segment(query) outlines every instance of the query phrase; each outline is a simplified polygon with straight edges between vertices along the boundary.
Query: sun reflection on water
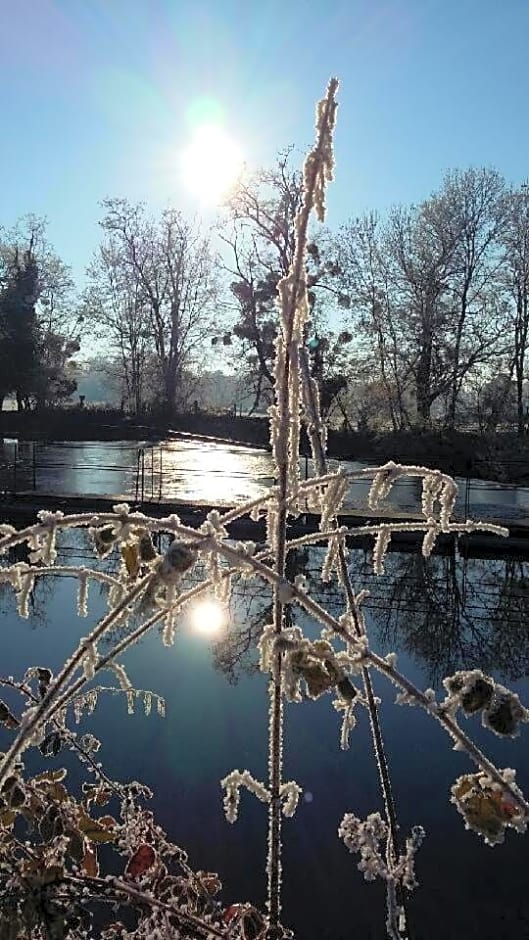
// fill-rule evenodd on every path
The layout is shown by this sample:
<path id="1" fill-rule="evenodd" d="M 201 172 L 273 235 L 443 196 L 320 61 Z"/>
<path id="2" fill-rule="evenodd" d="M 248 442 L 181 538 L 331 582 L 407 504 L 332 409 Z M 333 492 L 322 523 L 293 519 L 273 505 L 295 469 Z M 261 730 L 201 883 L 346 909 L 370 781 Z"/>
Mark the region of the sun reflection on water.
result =
<path id="1" fill-rule="evenodd" d="M 252 499 L 263 494 L 272 483 L 270 455 L 264 452 L 255 451 L 249 448 L 233 448 L 216 444 L 179 441 L 164 446 L 163 461 L 163 484 L 165 493 L 171 492 L 178 499 L 193 499 L 193 502 L 211 502 L 229 505 L 240 499 Z"/>
<path id="2" fill-rule="evenodd" d="M 227 608 L 213 597 L 208 597 L 194 604 L 189 610 L 189 621 L 191 626 L 194 631 L 206 634 L 218 634 L 227 626 Z"/>

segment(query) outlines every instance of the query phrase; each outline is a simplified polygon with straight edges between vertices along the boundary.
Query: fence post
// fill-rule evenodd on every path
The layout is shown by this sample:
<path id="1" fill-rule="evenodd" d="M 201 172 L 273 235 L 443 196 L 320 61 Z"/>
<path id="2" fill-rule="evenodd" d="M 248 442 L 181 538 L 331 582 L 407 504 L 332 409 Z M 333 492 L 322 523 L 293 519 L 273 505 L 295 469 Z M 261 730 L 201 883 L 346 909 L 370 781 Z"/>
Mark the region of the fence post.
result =
<path id="1" fill-rule="evenodd" d="M 144 500 L 144 493 L 145 471 L 145 452 L 142 447 L 141 454 L 141 503 L 143 506 Z"/>
<path id="2" fill-rule="evenodd" d="M 140 463 L 142 448 L 138 448 L 137 453 L 136 479 L 135 484 L 135 502 L 138 503 L 139 489 Z"/>
<path id="3" fill-rule="evenodd" d="M 467 473 L 465 491 L 465 522 L 469 518 L 470 512 L 470 478 Z"/>
<path id="4" fill-rule="evenodd" d="M 163 465 L 163 450 L 162 445 L 160 445 L 159 462 L 159 502 L 162 498 L 162 479 L 163 473 L 162 469 Z"/>

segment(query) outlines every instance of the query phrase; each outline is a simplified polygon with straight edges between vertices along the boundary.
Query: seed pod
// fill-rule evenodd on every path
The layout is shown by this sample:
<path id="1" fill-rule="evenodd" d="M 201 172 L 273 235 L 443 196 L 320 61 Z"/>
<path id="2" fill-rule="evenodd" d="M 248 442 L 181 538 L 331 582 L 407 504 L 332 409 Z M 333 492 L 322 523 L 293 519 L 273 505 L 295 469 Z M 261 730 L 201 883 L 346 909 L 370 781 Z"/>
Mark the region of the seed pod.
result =
<path id="1" fill-rule="evenodd" d="M 348 677 L 343 677 L 337 684 L 337 688 L 342 698 L 343 699 L 348 702 L 353 702 L 357 695 L 358 691 L 349 679 Z"/>
<path id="2" fill-rule="evenodd" d="M 8 728 L 12 729 L 17 728 L 19 723 L 18 720 L 12 713 L 6 704 L 2 701 L 0 701 L 0 724 Z"/>
<path id="3" fill-rule="evenodd" d="M 58 732 L 54 731 L 47 735 L 39 746 L 39 749 L 42 755 L 46 757 L 57 756 L 62 746 L 61 738 Z"/>
<path id="4" fill-rule="evenodd" d="M 451 677 L 447 677 L 444 681 L 444 684 L 450 694 L 456 694 L 460 692 L 464 686 L 464 681 L 460 674 L 457 674 Z"/>
<path id="5" fill-rule="evenodd" d="M 94 546 L 98 555 L 102 557 L 109 553 L 115 540 L 115 533 L 112 526 L 107 526 L 92 530 L 91 529 L 94 542 Z"/>
<path id="6" fill-rule="evenodd" d="M 175 540 L 170 545 L 165 555 L 161 560 L 157 567 L 158 573 L 162 580 L 169 583 L 179 580 L 180 575 L 192 567 L 196 560 L 196 553 L 188 546 Z"/>
<path id="7" fill-rule="evenodd" d="M 142 562 L 147 563 L 151 562 L 158 556 L 154 546 L 150 533 L 146 530 L 141 536 L 138 543 L 139 551 L 139 555 Z"/>
<path id="8" fill-rule="evenodd" d="M 519 703 L 514 697 L 507 694 L 500 694 L 495 697 L 490 705 L 486 710 L 484 714 L 484 723 L 499 735 L 506 736 L 511 736 L 515 734 L 519 720 L 523 717 L 523 711 Z"/>
<path id="9" fill-rule="evenodd" d="M 466 714 L 470 715 L 489 705 L 494 691 L 494 687 L 492 683 L 483 678 L 478 678 L 469 685 L 461 696 L 461 705 Z"/>
<path id="10" fill-rule="evenodd" d="M 38 667 L 37 671 L 37 675 L 39 684 L 39 693 L 42 699 L 45 694 L 48 688 L 52 678 L 52 672 L 47 668 L 42 667 Z"/>
<path id="11" fill-rule="evenodd" d="M 21 806 L 25 803 L 25 793 L 19 785 L 15 785 L 12 789 L 8 791 L 7 796 L 8 803 L 11 808 L 17 808 Z"/>

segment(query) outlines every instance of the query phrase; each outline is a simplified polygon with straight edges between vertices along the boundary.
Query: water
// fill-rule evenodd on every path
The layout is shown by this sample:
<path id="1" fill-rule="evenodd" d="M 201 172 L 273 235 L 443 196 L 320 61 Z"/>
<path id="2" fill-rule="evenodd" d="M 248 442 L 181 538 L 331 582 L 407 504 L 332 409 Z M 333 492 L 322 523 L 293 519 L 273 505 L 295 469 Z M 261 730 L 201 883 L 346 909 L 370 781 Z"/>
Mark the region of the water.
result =
<path id="1" fill-rule="evenodd" d="M 16 483 L 17 490 L 33 488 L 33 465 L 36 487 L 43 493 L 114 495 L 120 498 L 135 499 L 143 493 L 145 501 L 160 499 L 180 501 L 184 503 L 205 503 L 229 506 L 240 500 L 256 498 L 274 483 L 274 471 L 271 453 L 250 447 L 193 440 L 168 440 L 154 446 L 128 441 L 37 443 L 0 438 L 0 483 L 8 492 L 13 488 L 15 453 L 17 458 Z M 460 496 L 456 515 L 461 519 L 470 515 L 476 518 L 504 521 L 529 521 L 529 488 L 472 479 L 468 481 L 459 478 Z M 403 512 L 417 512 L 420 508 L 421 485 L 419 480 L 403 480 L 392 489 L 392 506 Z M 369 483 L 355 480 L 345 504 L 348 508 L 366 509 Z M 300 460 L 302 475 L 313 475 L 312 460 Z M 341 465 L 356 471 L 367 465 L 364 461 L 343 461 Z M 331 459 L 328 467 L 333 471 L 340 465 Z"/>
<path id="2" fill-rule="evenodd" d="M 126 665 L 135 686 L 155 690 L 167 698 L 167 717 L 127 716 L 124 703 L 103 696 L 96 712 L 83 726 L 102 737 L 101 758 L 106 770 L 119 779 L 140 779 L 154 788 L 157 818 L 175 840 L 188 848 L 194 867 L 219 871 L 224 883 L 223 900 L 250 900 L 262 906 L 265 894 L 266 809 L 254 797 L 243 791 L 239 821 L 232 827 L 224 819 L 219 781 L 230 769 L 249 769 L 256 778 L 266 780 L 267 695 L 265 678 L 255 670 L 255 642 L 270 613 L 270 597 L 262 583 L 241 582 L 235 585 L 230 636 L 215 646 L 182 617 L 174 647 L 166 650 L 155 632 L 127 654 Z M 418 709 L 393 705 L 395 690 L 384 681 L 375 680 L 402 834 L 422 823 L 428 836 L 416 859 L 420 886 L 409 901 L 416 940 L 502 940 L 529 937 L 529 896 L 526 889 L 529 838 L 509 832 L 504 845 L 492 849 L 468 832 L 448 797 L 454 778 L 472 769 L 465 755 L 453 752 L 445 733 Z M 421 687 L 440 688 L 441 676 L 458 668 L 484 667 L 529 702 L 529 633 L 527 629 L 529 562 L 512 559 L 489 560 L 434 556 L 428 562 L 413 554 L 389 554 L 385 578 L 374 578 L 364 552 L 354 552 L 351 563 L 354 579 L 371 590 L 366 610 L 372 644 L 379 652 L 398 651 L 400 668 Z M 295 818 L 284 822 L 284 922 L 296 927 L 299 940 L 347 940 L 351 937 L 384 939 L 384 896 L 380 885 L 365 883 L 335 832 L 345 811 L 362 817 L 380 807 L 376 770 L 371 750 L 367 714 L 360 712 L 349 753 L 339 751 L 339 722 L 328 695 L 319 700 L 285 707 L 285 779 L 296 779 L 305 791 Z M 19 621 L 8 588 L 1 599 L 2 673 L 20 674 L 29 663 L 56 668 L 106 605 L 96 587 L 90 591 L 89 622 L 76 618 L 74 582 L 61 578 L 39 585 L 30 620 Z M 474 719 L 463 723 L 498 765 L 517 767 L 520 786 L 529 792 L 528 729 L 515 741 L 497 739 Z M 297 556 L 294 564 L 317 590 L 321 554 L 312 548 Z M 341 609 L 332 586 L 316 594 L 335 613 Z M 77 541 L 65 550 L 70 561 L 84 552 Z"/>

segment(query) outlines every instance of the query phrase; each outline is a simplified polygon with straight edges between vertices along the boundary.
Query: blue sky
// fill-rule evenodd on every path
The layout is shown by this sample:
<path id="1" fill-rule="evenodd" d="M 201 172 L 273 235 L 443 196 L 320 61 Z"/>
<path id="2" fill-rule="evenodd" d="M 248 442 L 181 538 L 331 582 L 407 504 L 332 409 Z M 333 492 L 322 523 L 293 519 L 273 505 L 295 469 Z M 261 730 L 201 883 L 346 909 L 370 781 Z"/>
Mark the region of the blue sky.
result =
<path id="1" fill-rule="evenodd" d="M 250 164 L 265 163 L 290 142 L 304 149 L 312 137 L 314 104 L 332 73 L 341 78 L 340 107 L 336 141 L 337 180 L 329 197 L 329 224 L 334 227 L 362 209 L 419 200 L 437 186 L 445 168 L 493 164 L 514 183 L 529 175 L 527 126 L 529 2 L 521 0 L 244 0 L 0 0 L 0 94 L 2 125 L 0 141 L 0 224 L 8 226 L 28 211 L 49 217 L 49 235 L 58 252 L 80 277 L 98 240 L 99 200 L 112 195 L 144 200 L 154 208 L 170 204 L 192 212 L 194 202 L 178 183 L 178 153 L 189 138 L 193 117 L 205 99 L 217 102 L 229 132 L 239 140 Z"/>

